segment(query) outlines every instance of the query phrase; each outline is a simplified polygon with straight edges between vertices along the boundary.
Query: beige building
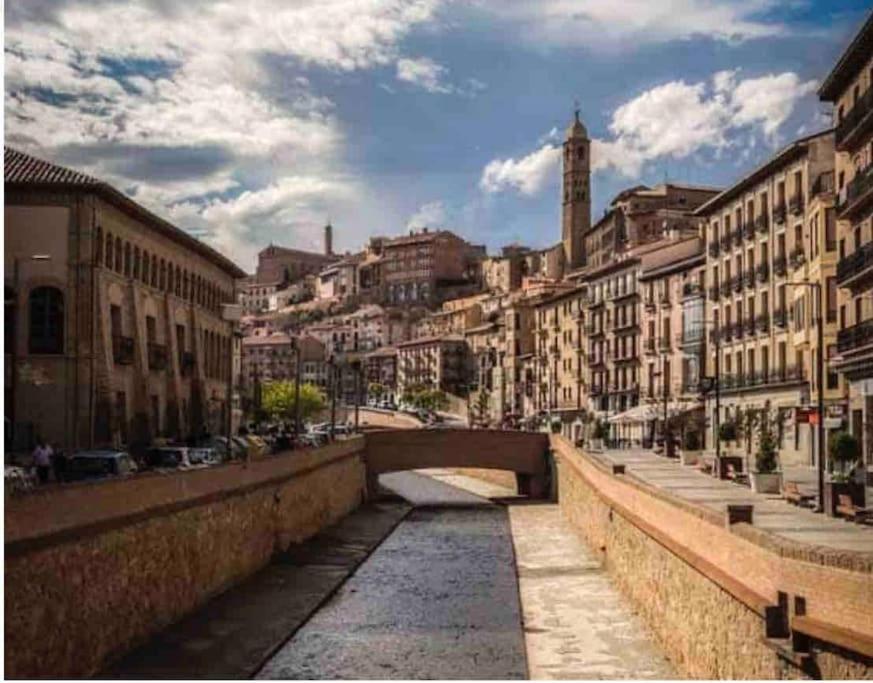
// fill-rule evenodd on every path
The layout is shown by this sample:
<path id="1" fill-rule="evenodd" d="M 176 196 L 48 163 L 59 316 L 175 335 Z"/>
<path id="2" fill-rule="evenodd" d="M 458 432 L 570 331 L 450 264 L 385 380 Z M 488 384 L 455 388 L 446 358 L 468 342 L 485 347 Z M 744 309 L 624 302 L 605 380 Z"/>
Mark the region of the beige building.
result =
<path id="1" fill-rule="evenodd" d="M 469 349 L 462 335 L 447 335 L 442 337 L 418 339 L 402 343 L 397 346 L 397 389 L 400 396 L 410 387 L 421 386 L 442 390 L 454 395 L 463 395 L 467 392 L 471 379 L 471 365 Z"/>
<path id="2" fill-rule="evenodd" d="M 696 235 L 699 230 L 699 220 L 692 214 L 697 208 L 718 194 L 718 189 L 675 183 L 665 183 L 652 188 L 642 185 L 622 191 L 613 199 L 607 212 L 583 237 L 589 266 L 596 267 L 610 262 L 619 254 L 644 244 L 654 242 L 673 234 Z"/>
<path id="3" fill-rule="evenodd" d="M 835 175 L 838 194 L 836 236 L 838 247 L 837 283 L 839 287 L 839 332 L 836 356 L 829 354 L 833 361 L 829 369 L 840 372 L 847 382 L 848 404 L 848 429 L 861 440 L 868 469 L 873 468 L 873 14 L 871 14 L 824 81 L 819 91 L 820 100 L 833 103 L 835 111 Z"/>
<path id="4" fill-rule="evenodd" d="M 228 408 L 227 387 L 232 369 L 231 325 L 222 320 L 222 306 L 236 302 L 235 282 L 245 274 L 226 258 L 97 179 L 9 148 L 5 149 L 6 415 L 14 431 L 15 448 L 29 448 L 37 435 L 69 449 L 118 444 L 140 450 L 158 436 L 181 438 L 204 430 L 223 434 Z"/>
<path id="5" fill-rule="evenodd" d="M 740 425 L 740 434 L 746 431 L 746 440 L 721 445 L 727 452 L 747 456 L 751 447 L 748 431 L 742 428 L 748 414 L 757 414 L 766 408 L 779 419 L 779 449 L 782 465 L 812 465 L 815 461 L 815 430 L 800 421 L 804 408 L 816 403 L 819 389 L 815 383 L 818 349 L 815 322 L 820 312 L 824 320 L 825 353 L 832 353 L 837 329 L 832 173 L 834 136 L 831 130 L 795 141 L 743 179 L 697 210 L 704 222 L 707 241 L 708 318 L 717 323 L 720 360 L 722 414 L 716 420 L 713 396 L 707 400 L 707 415 L 711 421 L 706 444 L 713 450 L 716 422 Z M 840 413 L 842 390 L 836 374 L 827 372 L 825 394 L 829 415 Z M 715 375 L 713 353 L 707 359 L 707 375 Z M 824 292 L 820 303 L 817 289 L 801 283 L 820 283 Z"/>

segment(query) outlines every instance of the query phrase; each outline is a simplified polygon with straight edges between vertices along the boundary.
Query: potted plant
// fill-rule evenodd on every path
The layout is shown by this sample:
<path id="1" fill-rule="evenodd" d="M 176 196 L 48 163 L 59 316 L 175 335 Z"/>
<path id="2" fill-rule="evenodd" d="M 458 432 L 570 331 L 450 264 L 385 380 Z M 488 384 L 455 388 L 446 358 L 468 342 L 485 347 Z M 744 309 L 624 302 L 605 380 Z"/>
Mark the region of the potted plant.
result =
<path id="1" fill-rule="evenodd" d="M 737 430 L 735 422 L 724 422 L 719 427 L 719 438 L 722 442 L 735 441 L 737 437 Z"/>
<path id="2" fill-rule="evenodd" d="M 861 507 L 865 507 L 865 487 L 863 482 L 856 482 L 852 480 L 852 473 L 861 456 L 860 444 L 855 436 L 844 431 L 840 431 L 831 436 L 828 444 L 829 466 L 829 479 L 825 484 L 825 510 L 829 516 L 836 516 L 835 508 L 841 494 L 849 495 L 854 504 Z"/>
<path id="3" fill-rule="evenodd" d="M 759 429 L 758 447 L 755 460 L 755 469 L 751 474 L 750 478 L 753 491 L 760 493 L 778 494 L 781 490 L 782 484 L 782 474 L 777 470 L 778 464 L 776 442 L 771 422 L 767 414 L 762 414 L 758 423 Z"/>
<path id="4" fill-rule="evenodd" d="M 682 465 L 692 466 L 698 463 L 701 453 L 701 442 L 699 432 L 695 429 L 689 429 L 684 433 L 682 441 L 682 446 L 680 450 L 680 461 Z"/>
<path id="5" fill-rule="evenodd" d="M 602 450 L 604 445 L 604 440 L 608 438 L 609 434 L 609 429 L 607 424 L 601 420 L 597 420 L 594 425 L 591 441 L 591 446 L 593 449 Z"/>

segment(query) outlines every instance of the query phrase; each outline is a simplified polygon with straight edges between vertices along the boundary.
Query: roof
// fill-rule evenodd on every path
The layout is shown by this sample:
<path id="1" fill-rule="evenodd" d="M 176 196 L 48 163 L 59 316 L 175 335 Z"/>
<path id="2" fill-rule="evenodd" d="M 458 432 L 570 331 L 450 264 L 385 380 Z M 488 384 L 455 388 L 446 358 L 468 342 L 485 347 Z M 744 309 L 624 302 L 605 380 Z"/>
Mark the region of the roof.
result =
<path id="1" fill-rule="evenodd" d="M 7 190 L 10 186 L 24 188 L 93 192 L 140 220 L 149 224 L 159 232 L 183 246 L 196 252 L 221 268 L 235 279 L 245 278 L 247 274 L 228 258 L 176 226 L 161 218 L 108 184 L 90 175 L 43 160 L 11 147 L 4 147 L 4 184 Z"/>
<path id="2" fill-rule="evenodd" d="M 579 110 L 577 109 L 574 113 L 574 119 L 568 127 L 566 133 L 566 139 L 577 138 L 582 138 L 587 139 L 588 135 L 587 130 L 579 118 Z"/>
<path id="3" fill-rule="evenodd" d="M 829 135 L 833 135 L 834 128 L 831 128 L 797 139 L 784 147 L 776 154 L 741 179 L 736 183 L 697 208 L 693 214 L 697 216 L 705 216 L 715 211 L 744 193 L 750 188 L 792 161 L 803 156 L 807 152 L 808 144 L 815 139 Z"/>
<path id="4" fill-rule="evenodd" d="M 280 345 L 286 345 L 291 343 L 291 339 L 289 335 L 284 333 L 276 333 L 269 335 L 252 335 L 243 338 L 242 342 L 243 346 L 257 346 Z"/>
<path id="5" fill-rule="evenodd" d="M 864 23 L 840 57 L 836 64 L 820 86 L 818 93 L 821 100 L 833 102 L 838 98 L 840 93 L 846 89 L 849 83 L 868 61 L 873 50 L 873 11 L 867 17 Z"/>
<path id="6" fill-rule="evenodd" d="M 383 244 L 383 248 L 387 248 L 406 245 L 433 241 L 440 237 L 447 237 L 454 240 L 464 242 L 462 238 L 450 231 L 444 230 L 431 231 L 426 228 L 420 232 L 388 239 Z"/>
<path id="7" fill-rule="evenodd" d="M 403 342 L 397 345 L 398 349 L 406 348 L 421 345 L 432 344 L 442 342 L 450 342 L 455 343 L 459 342 L 463 343 L 465 341 L 461 335 L 455 334 L 447 334 L 449 335 L 437 336 L 431 336 Z"/>
<path id="8" fill-rule="evenodd" d="M 705 260 L 703 243 L 698 236 L 678 240 L 663 240 L 658 249 L 645 254 L 642 258 L 642 272 L 639 277 L 640 281 L 651 279 L 678 271 L 686 270 L 700 264 Z"/>

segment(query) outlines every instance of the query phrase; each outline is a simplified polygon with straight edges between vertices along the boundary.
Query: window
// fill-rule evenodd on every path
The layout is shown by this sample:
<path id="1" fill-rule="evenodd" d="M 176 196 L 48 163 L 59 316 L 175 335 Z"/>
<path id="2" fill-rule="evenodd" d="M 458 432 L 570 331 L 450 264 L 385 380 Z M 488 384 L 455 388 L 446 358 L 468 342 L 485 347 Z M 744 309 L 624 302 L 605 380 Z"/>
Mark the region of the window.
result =
<path id="1" fill-rule="evenodd" d="M 836 250 L 836 231 L 835 212 L 833 208 L 828 208 L 825 212 L 825 251 L 832 252 Z"/>
<path id="2" fill-rule="evenodd" d="M 837 295 L 836 278 L 832 277 L 826 278 L 827 322 L 830 323 L 836 322 L 837 316 Z"/>
<path id="3" fill-rule="evenodd" d="M 29 299 L 30 328 L 29 343 L 29 351 L 33 354 L 62 354 L 64 350 L 64 317 L 63 294 L 59 289 L 52 287 L 39 287 L 31 291 Z"/>

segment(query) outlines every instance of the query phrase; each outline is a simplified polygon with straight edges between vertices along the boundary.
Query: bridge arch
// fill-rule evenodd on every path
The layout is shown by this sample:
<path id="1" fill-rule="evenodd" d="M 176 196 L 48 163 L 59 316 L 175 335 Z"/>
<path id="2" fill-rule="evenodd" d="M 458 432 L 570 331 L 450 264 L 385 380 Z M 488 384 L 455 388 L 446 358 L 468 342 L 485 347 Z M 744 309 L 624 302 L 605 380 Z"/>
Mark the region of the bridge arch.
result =
<path id="1" fill-rule="evenodd" d="M 390 472 L 431 468 L 473 468 L 507 470 L 516 474 L 520 493 L 539 498 L 548 498 L 551 472 L 548 434 L 512 431 L 455 429 L 423 430 L 397 429 L 374 431 L 366 433 L 365 459 L 367 474 L 368 493 L 372 496 L 376 495 L 378 475 Z"/>

